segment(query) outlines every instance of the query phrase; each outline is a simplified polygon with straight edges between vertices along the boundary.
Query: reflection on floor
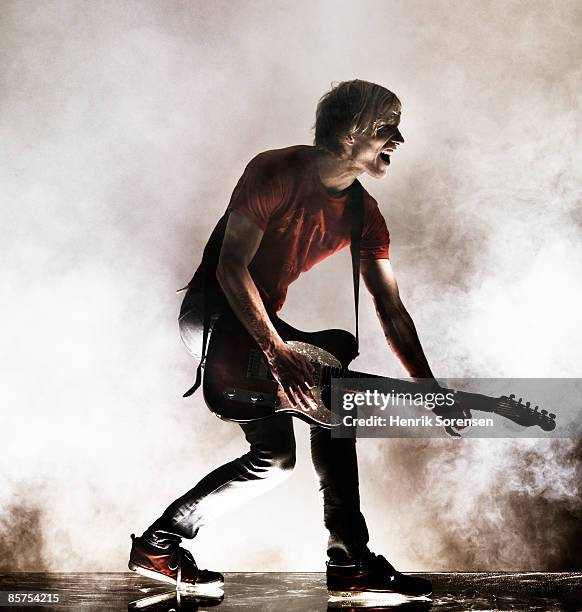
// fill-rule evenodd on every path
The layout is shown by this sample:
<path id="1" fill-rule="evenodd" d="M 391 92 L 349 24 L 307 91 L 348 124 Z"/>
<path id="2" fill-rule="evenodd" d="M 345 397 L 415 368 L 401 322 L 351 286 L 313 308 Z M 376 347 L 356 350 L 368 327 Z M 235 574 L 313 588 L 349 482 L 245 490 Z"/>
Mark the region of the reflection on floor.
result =
<path id="1" fill-rule="evenodd" d="M 361 604 L 347 601 L 329 601 L 325 587 L 325 575 L 317 573 L 227 573 L 223 597 L 203 598 L 184 593 L 176 593 L 163 584 L 129 573 L 84 574 L 74 573 L 28 574 L 24 573 L 0 574 L 0 589 L 4 602 L 8 592 L 42 591 L 60 594 L 60 603 L 42 606 L 0 605 L 0 610 L 43 610 L 47 612 L 66 610 L 81 610 L 87 612 L 107 612 L 131 610 L 142 610 L 148 612 L 204 612 L 214 608 L 219 612 L 319 612 L 340 609 L 345 611 L 366 608 L 370 610 L 388 610 L 398 608 L 399 612 L 428 611 L 440 612 L 476 610 L 525 611 L 549 610 L 578 612 L 582 610 L 582 573 L 453 573 L 421 574 L 433 581 L 434 592 L 429 600 L 409 602 L 396 601 Z"/>

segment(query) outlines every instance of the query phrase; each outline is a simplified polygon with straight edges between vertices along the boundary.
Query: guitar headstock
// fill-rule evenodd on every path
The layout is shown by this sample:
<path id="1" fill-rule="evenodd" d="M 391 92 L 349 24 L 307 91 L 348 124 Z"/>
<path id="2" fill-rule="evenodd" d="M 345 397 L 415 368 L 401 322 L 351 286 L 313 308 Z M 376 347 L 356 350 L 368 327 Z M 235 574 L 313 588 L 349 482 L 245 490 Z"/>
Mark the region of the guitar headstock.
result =
<path id="1" fill-rule="evenodd" d="M 516 401 L 514 393 L 508 397 L 504 396 L 500 396 L 495 412 L 507 418 L 520 425 L 528 427 L 537 425 L 545 431 L 551 431 L 555 429 L 556 425 L 555 419 L 556 415 L 545 410 L 539 410 L 539 405 L 532 408 L 530 402 L 523 403 L 522 398 Z"/>

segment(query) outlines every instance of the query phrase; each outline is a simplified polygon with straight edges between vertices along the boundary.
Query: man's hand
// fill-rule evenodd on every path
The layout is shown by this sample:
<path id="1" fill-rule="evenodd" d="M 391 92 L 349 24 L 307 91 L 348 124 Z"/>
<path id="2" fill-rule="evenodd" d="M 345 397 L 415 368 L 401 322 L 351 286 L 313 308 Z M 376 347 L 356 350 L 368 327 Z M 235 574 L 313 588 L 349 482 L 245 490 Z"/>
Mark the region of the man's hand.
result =
<path id="1" fill-rule="evenodd" d="M 281 343 L 266 355 L 269 364 L 273 375 L 284 391 L 291 404 L 297 408 L 310 409 L 314 400 L 310 390 L 314 385 L 314 368 L 307 358 L 291 349 L 287 344 Z"/>
<path id="2" fill-rule="evenodd" d="M 441 406 L 433 408 L 433 413 L 445 419 L 466 419 L 472 417 L 469 407 L 462 402 L 456 395 L 455 397 L 454 406 Z M 462 425 L 457 425 L 453 426 L 445 426 L 444 428 L 447 434 L 453 437 L 460 437 L 459 431 L 463 430 L 468 426 Z"/>

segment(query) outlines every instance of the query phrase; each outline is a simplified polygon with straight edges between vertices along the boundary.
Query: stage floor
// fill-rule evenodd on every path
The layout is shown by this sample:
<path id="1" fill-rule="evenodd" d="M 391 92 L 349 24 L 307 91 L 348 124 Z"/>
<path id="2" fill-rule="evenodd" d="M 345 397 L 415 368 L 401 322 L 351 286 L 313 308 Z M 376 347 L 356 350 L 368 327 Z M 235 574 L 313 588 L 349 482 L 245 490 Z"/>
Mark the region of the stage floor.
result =
<path id="1" fill-rule="evenodd" d="M 195 599 L 188 595 L 177 598 L 171 588 L 132 573 L 22 573 L 0 574 L 0 591 L 5 602 L 8 592 L 40 591 L 60 594 L 61 603 L 46 605 L 0 605 L 0 610 L 41 610 L 45 612 L 61 610 L 78 610 L 88 612 L 109 612 L 131 610 L 144 610 L 148 612 L 204 612 L 215 608 L 219 612 L 318 612 L 337 609 L 350 610 L 363 609 L 353 603 L 328 601 L 325 585 L 325 575 L 320 573 L 227 573 L 223 600 L 209 599 Z M 582 573 L 523 573 L 443 573 L 421 574 L 433 581 L 434 592 L 429 601 L 410 602 L 401 605 L 367 604 L 369 610 L 387 610 L 397 608 L 403 612 L 412 612 L 416 610 L 451 611 L 481 610 L 514 611 L 560 610 L 578 612 L 582 610 Z"/>

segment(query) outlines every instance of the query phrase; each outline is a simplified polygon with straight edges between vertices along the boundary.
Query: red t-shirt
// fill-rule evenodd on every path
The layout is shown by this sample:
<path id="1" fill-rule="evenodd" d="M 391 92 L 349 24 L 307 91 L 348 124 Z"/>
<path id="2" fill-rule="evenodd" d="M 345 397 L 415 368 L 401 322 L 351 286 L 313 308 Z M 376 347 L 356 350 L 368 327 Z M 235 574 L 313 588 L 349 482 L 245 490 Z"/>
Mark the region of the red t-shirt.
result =
<path id="1" fill-rule="evenodd" d="M 244 215 L 265 232 L 255 256 L 249 266 L 249 271 L 268 310 L 276 313 L 283 306 L 288 287 L 299 275 L 327 257 L 350 244 L 350 222 L 347 210 L 347 194 L 340 197 L 331 197 L 320 180 L 314 160 L 316 149 L 310 146 L 300 145 L 260 153 L 249 163 L 234 190 L 228 208 Z M 389 257 L 389 233 L 376 201 L 363 189 L 364 217 L 361 246 L 361 259 L 380 259 Z M 191 283 L 190 287 L 201 287 L 202 270 L 199 268 Z"/>

